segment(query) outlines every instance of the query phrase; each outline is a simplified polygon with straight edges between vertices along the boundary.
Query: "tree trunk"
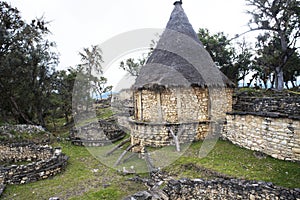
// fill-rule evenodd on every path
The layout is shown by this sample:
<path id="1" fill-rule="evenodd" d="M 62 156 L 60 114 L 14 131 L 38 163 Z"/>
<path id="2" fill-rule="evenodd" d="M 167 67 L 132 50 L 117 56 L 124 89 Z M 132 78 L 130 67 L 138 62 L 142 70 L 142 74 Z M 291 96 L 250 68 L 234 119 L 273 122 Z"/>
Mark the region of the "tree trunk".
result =
<path id="1" fill-rule="evenodd" d="M 20 115 L 16 118 L 21 118 L 22 121 L 23 119 L 25 123 L 26 122 L 28 124 L 35 124 L 30 120 L 29 120 L 27 116 L 21 111 L 18 105 L 12 96 L 10 98 L 11 104 L 12 104 L 14 108 L 17 113 L 17 115 Z M 20 119 L 17 120 L 18 121 L 20 122 Z"/>
<path id="2" fill-rule="evenodd" d="M 180 146 L 179 139 L 178 140 L 179 135 L 175 135 L 171 128 L 169 130 L 174 140 L 175 145 L 177 153 L 178 152 L 182 151 L 180 150 Z"/>
<path id="3" fill-rule="evenodd" d="M 293 89 L 294 88 L 295 88 L 297 83 L 297 81 L 295 85 L 294 81 L 291 81 Z"/>
<path id="4" fill-rule="evenodd" d="M 284 87 L 284 83 L 283 70 L 281 67 L 276 67 L 276 75 L 275 79 L 276 78 L 275 82 L 276 84 L 276 88 L 278 91 L 282 91 Z"/>

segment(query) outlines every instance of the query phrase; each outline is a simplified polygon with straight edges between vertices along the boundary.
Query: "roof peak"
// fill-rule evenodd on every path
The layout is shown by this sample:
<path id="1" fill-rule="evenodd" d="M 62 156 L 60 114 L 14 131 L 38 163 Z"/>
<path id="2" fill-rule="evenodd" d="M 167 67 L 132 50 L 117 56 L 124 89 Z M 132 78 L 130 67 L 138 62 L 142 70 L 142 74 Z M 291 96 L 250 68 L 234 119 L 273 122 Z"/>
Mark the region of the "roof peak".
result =
<path id="1" fill-rule="evenodd" d="M 174 2 L 173 6 L 174 5 L 177 5 L 178 4 L 182 5 L 182 0 Z"/>

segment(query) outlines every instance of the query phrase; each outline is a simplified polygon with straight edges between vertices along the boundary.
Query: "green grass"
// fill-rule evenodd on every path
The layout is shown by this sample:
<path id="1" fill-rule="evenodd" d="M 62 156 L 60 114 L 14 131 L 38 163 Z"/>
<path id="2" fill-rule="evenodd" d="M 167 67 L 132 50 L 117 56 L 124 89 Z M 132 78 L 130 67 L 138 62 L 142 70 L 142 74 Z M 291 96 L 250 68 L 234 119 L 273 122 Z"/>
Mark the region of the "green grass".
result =
<path id="1" fill-rule="evenodd" d="M 126 196 L 145 189 L 144 184 L 125 181 L 132 176 L 122 176 L 115 170 L 102 164 L 98 159 L 106 159 L 102 157 L 112 146 L 96 148 L 89 148 L 74 146 L 67 142 L 60 142 L 53 146 L 62 146 L 63 152 L 70 156 L 69 162 L 66 170 L 62 173 L 50 179 L 24 185 L 9 185 L 2 196 L 1 199 L 48 199 L 56 196 L 62 199 L 106 199 L 110 200 L 121 199 Z M 290 162 L 282 161 L 268 157 L 261 159 L 256 158 L 250 150 L 243 149 L 225 141 L 218 141 L 213 150 L 204 158 L 199 158 L 198 155 L 202 142 L 193 143 L 183 155 L 173 163 L 164 169 L 171 174 L 174 179 L 184 178 L 216 178 L 215 171 L 228 176 L 236 178 L 242 178 L 250 180 L 260 180 L 270 182 L 285 187 L 296 188 L 300 188 L 300 168 L 299 164 Z M 145 169 L 145 162 L 135 157 L 123 166 L 127 167 L 134 165 L 136 169 Z M 109 165 L 115 164 L 114 163 L 122 151 L 116 152 L 105 161 L 101 161 Z M 173 155 L 175 147 L 169 147 L 165 149 L 166 155 Z M 215 172 L 208 174 L 203 169 L 205 168 Z M 97 173 L 93 169 L 98 169 Z M 162 156 L 161 160 L 165 160 Z M 150 150 L 155 152 L 155 149 Z M 147 174 L 142 175 L 147 177 Z"/>
<path id="2" fill-rule="evenodd" d="M 51 197 L 59 197 L 62 199 L 73 199 L 71 198 L 80 199 L 111 199 L 113 200 L 118 199 L 140 190 L 140 189 L 144 189 L 143 185 L 136 183 L 125 181 L 130 177 L 120 175 L 114 170 L 102 164 L 100 161 L 93 157 L 85 147 L 74 146 L 67 142 L 54 145 L 54 146 L 58 145 L 62 147 L 63 152 L 67 154 L 70 158 L 66 170 L 62 173 L 50 179 L 36 182 L 24 185 L 8 185 L 4 193 L 1 198 L 4 199 L 32 199 L 30 200 L 48 199 Z M 94 168 L 99 170 L 97 172 L 93 172 Z"/>
<path id="3" fill-rule="evenodd" d="M 111 157 L 105 157 L 106 152 L 112 149 L 114 145 L 89 148 L 74 146 L 69 142 L 63 141 L 52 146 L 61 146 L 64 153 L 70 157 L 66 170 L 62 173 L 50 179 L 24 185 L 9 185 L 0 198 L 5 200 L 12 199 L 18 200 L 29 199 L 33 200 L 48 199 L 51 197 L 59 197 L 62 199 L 82 200 L 81 199 L 91 200 L 95 199 L 112 200 L 121 199 L 130 194 L 146 189 L 144 184 L 126 181 L 130 176 L 124 176 L 119 174 L 116 169 L 120 170 L 124 167 L 128 170 L 132 165 L 136 171 L 143 173 L 142 176 L 148 176 L 144 173 L 147 169 L 145 162 L 136 156 L 132 157 L 128 162 L 119 166 L 115 169 L 106 166 L 113 166 L 120 155 L 127 146 L 122 149 L 117 151 Z M 182 178 L 202 178 L 209 179 L 217 177 L 218 173 L 231 177 L 252 180 L 260 180 L 268 182 L 272 182 L 277 185 L 292 188 L 300 188 L 300 167 L 299 163 L 287 162 L 268 157 L 261 159 L 256 158 L 252 151 L 241 148 L 225 141 L 218 141 L 211 152 L 204 158 L 199 158 L 199 151 L 203 142 L 197 142 L 193 143 L 189 146 L 182 146 L 183 153 L 177 153 L 174 146 L 166 147 L 162 149 L 148 148 L 147 150 L 152 153 L 152 158 L 156 167 L 161 166 L 168 166 L 163 169 L 171 174 L 173 178 L 177 179 Z M 50 125 L 49 130 L 56 136 L 67 137 L 69 127 L 63 126 L 63 120 L 58 120 L 55 124 L 59 127 L 56 131 Z M 110 108 L 105 108 L 100 111 L 98 117 L 103 119 L 108 118 L 113 114 Z M 129 152 L 124 158 L 128 158 Z"/>
<path id="4" fill-rule="evenodd" d="M 201 142 L 193 143 L 187 152 L 174 163 L 165 169 L 171 173 L 176 174 L 178 178 L 187 177 L 191 178 L 200 177 L 207 178 L 207 174 L 200 171 L 195 170 L 195 167 L 210 169 L 234 178 L 241 178 L 249 180 L 260 180 L 273 183 L 284 187 L 295 188 L 300 188 L 300 167 L 299 163 L 288 162 L 275 159 L 268 156 L 266 158 L 260 159 L 254 156 L 253 151 L 247 150 L 234 145 L 226 141 L 218 141 L 213 150 L 204 158 L 199 158 L 198 154 L 202 143 Z M 186 164 L 193 164 L 194 167 L 190 169 L 186 168 Z"/>
<path id="5" fill-rule="evenodd" d="M 112 115 L 113 117 L 113 112 L 111 107 L 107 107 L 109 108 L 104 108 L 96 110 L 96 114 L 98 118 L 103 119 L 107 119 L 111 117 Z"/>

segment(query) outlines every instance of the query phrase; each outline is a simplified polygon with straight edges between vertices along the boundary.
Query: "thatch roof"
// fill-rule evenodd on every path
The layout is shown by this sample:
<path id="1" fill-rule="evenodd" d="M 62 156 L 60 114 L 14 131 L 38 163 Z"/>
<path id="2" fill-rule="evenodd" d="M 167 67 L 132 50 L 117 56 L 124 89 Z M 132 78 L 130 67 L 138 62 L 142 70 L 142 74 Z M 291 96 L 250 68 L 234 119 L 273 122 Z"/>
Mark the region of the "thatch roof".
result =
<path id="1" fill-rule="evenodd" d="M 191 86 L 210 87 L 233 87 L 234 85 L 216 66 L 208 52 L 206 51 L 189 21 L 181 5 L 180 1 L 174 3 L 175 7 L 172 13 L 166 28 L 158 42 L 157 47 L 153 50 L 152 54 L 140 71 L 140 75 L 138 76 L 134 85 L 133 84 L 133 89 L 149 88 L 164 86 L 162 87 L 179 87 L 183 86 L 187 87 Z"/>

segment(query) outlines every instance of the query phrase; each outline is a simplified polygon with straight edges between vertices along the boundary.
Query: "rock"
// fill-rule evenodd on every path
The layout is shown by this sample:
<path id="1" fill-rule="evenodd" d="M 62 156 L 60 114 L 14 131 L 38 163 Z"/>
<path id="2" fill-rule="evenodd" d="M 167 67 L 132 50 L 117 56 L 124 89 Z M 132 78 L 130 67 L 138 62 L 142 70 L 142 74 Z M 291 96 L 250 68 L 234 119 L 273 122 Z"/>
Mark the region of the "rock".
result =
<path id="1" fill-rule="evenodd" d="M 60 198 L 58 197 L 50 197 L 49 200 L 60 200 Z"/>

